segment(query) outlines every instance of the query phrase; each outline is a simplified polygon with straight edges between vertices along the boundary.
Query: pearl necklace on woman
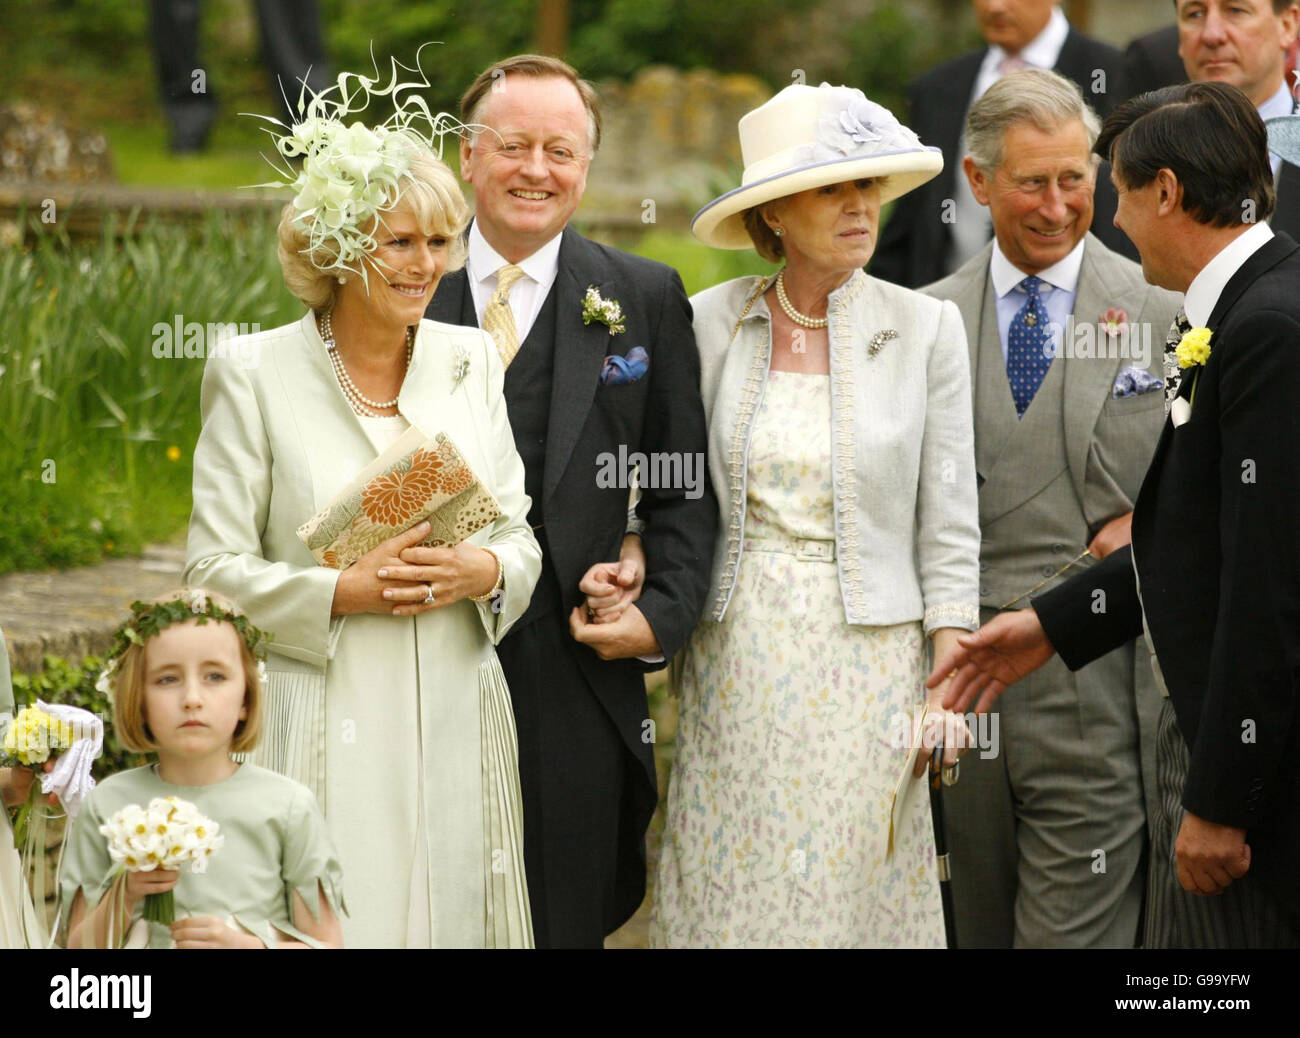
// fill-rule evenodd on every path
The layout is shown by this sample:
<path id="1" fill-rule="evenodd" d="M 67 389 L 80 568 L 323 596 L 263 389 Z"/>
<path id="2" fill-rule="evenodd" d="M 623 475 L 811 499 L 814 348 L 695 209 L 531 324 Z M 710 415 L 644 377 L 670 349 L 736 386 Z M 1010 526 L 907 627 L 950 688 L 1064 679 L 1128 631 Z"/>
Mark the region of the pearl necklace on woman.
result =
<path id="1" fill-rule="evenodd" d="M 826 327 L 828 323 L 828 318 L 815 318 L 807 316 L 794 308 L 786 293 L 784 285 L 784 268 L 778 273 L 775 285 L 778 301 L 785 314 L 796 324 L 806 328 L 817 329 Z"/>
<path id="2" fill-rule="evenodd" d="M 398 396 L 387 402 L 374 401 L 362 394 L 348 372 L 338 352 L 337 343 L 332 330 L 331 311 L 326 311 L 319 317 L 319 329 L 321 337 L 327 348 L 336 377 L 349 403 L 357 414 L 369 417 L 383 417 L 377 411 L 397 406 Z M 408 371 L 413 352 L 414 335 L 412 328 L 407 326 L 406 367 Z"/>

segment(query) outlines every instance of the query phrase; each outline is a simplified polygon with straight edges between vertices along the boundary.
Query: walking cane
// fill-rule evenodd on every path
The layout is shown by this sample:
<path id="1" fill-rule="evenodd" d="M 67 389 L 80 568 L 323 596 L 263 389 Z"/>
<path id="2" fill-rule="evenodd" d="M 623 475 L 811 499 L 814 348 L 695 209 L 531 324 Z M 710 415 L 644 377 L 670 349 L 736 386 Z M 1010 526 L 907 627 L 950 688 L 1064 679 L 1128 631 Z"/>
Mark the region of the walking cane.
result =
<path id="1" fill-rule="evenodd" d="M 956 927 L 951 886 L 951 874 L 944 817 L 942 786 L 956 784 L 959 763 L 950 768 L 943 768 L 943 744 L 942 736 L 932 755 L 929 765 L 929 791 L 932 820 L 935 837 L 936 859 L 938 868 L 947 947 L 951 950 L 957 949 Z"/>

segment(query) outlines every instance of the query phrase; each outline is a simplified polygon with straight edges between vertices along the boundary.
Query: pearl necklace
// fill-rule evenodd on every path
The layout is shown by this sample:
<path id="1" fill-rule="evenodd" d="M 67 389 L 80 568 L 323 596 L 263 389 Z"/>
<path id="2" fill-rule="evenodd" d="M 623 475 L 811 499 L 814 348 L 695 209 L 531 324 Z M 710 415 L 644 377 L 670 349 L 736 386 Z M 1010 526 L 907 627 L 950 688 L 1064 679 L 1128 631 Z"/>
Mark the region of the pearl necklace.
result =
<path id="1" fill-rule="evenodd" d="M 783 311 L 795 324 L 812 329 L 818 329 L 826 327 L 828 323 L 828 318 L 813 318 L 803 314 L 794 308 L 787 295 L 784 286 L 784 267 L 778 274 L 775 285 L 778 301 Z"/>
<path id="2" fill-rule="evenodd" d="M 326 346 L 337 379 L 350 405 L 356 413 L 370 417 L 383 417 L 377 411 L 397 406 L 398 396 L 387 402 L 374 401 L 362 394 L 348 372 L 338 352 L 337 343 L 332 330 L 331 313 L 327 311 L 319 317 L 319 328 L 322 339 Z M 412 358 L 414 337 L 412 329 L 408 325 L 407 332 L 406 367 L 408 369 Z"/>

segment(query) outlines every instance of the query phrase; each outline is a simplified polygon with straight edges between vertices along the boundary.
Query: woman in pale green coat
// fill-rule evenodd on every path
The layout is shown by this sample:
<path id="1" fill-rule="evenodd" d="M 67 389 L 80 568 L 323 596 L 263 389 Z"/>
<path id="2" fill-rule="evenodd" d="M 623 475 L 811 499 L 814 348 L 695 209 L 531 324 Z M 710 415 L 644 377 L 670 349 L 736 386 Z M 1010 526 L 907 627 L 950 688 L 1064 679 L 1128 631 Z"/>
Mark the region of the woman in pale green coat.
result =
<path id="1" fill-rule="evenodd" d="M 397 161 L 391 139 L 376 137 L 377 154 L 396 169 L 394 192 L 367 217 L 360 189 L 334 168 L 337 235 L 311 233 L 331 199 L 285 207 L 279 252 L 287 283 L 310 311 L 298 322 L 234 341 L 208 361 L 202 388 L 203 426 L 194 457 L 194 485 L 185 581 L 230 595 L 257 625 L 271 633 L 264 737 L 254 759 L 307 785 L 320 799 L 332 840 L 340 851 L 352 909 L 344 929 L 346 947 L 532 946 L 532 933 L 524 874 L 516 740 L 509 694 L 493 648 L 526 608 L 540 570 L 540 551 L 526 520 L 529 503 L 502 393 L 503 371 L 491 338 L 481 331 L 421 320 L 441 274 L 464 261 L 460 235 L 469 214 L 454 177 L 422 143 L 405 145 Z M 446 432 L 501 507 L 500 518 L 455 548 L 421 548 L 422 526 L 385 543 L 341 572 L 318 565 L 295 532 L 409 426 Z M 309 178 L 332 156 L 325 137 L 305 162 Z M 339 243 L 360 245 L 365 258 L 351 261 Z"/>

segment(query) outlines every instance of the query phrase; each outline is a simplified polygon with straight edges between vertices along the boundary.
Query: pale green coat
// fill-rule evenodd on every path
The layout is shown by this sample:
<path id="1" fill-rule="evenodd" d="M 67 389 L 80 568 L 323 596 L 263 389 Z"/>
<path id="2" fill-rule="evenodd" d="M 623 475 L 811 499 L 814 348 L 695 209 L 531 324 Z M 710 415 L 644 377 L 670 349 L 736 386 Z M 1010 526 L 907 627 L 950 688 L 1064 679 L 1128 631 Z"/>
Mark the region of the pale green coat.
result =
<path id="1" fill-rule="evenodd" d="M 343 489 L 376 454 L 338 384 L 311 314 L 296 323 L 250 336 L 207 362 L 202 391 L 203 427 L 194 457 L 194 509 L 190 523 L 185 581 L 231 596 L 258 626 L 272 633 L 264 735 L 253 760 L 308 785 L 321 800 L 331 836 L 342 857 L 351 911 L 344 933 L 348 946 L 435 946 L 532 945 L 523 863 L 515 733 L 507 688 L 493 648 L 529 604 L 542 557 L 526 519 L 529 503 L 502 392 L 503 371 L 490 337 L 480 330 L 421 321 L 399 402 L 400 412 L 428 434 L 445 430 L 501 505 L 503 516 L 470 540 L 497 552 L 505 568 L 504 608 L 464 601 L 414 617 L 358 615 L 330 619 L 337 572 L 317 565 L 295 530 Z M 468 372 L 457 380 L 460 357 L 469 356 Z"/>

